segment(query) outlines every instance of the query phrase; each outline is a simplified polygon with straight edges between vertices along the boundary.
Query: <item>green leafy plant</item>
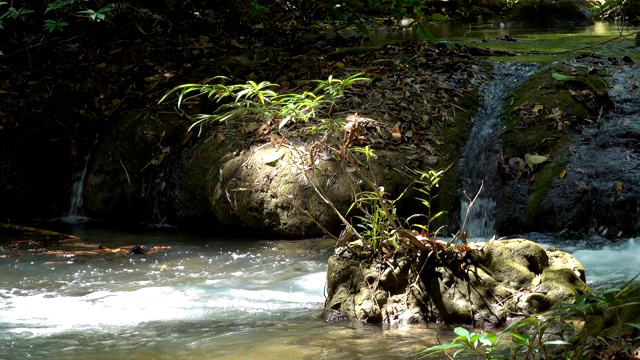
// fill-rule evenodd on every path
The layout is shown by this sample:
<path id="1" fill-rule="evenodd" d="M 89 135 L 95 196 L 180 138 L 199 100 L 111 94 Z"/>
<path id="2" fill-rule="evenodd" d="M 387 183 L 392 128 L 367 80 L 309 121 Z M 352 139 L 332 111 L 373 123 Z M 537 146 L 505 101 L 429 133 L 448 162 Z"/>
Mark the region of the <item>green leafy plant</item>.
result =
<path id="1" fill-rule="evenodd" d="M 450 343 L 440 345 L 432 347 L 422 352 L 423 355 L 429 355 L 451 350 L 456 350 L 452 357 L 464 356 L 466 357 L 473 356 L 489 360 L 495 358 L 494 352 L 500 343 L 501 335 L 489 332 L 479 332 L 481 333 L 470 332 L 466 329 L 462 327 L 457 327 L 453 330 L 458 336 Z"/>
<path id="2" fill-rule="evenodd" d="M 44 26 L 45 30 L 47 30 L 51 33 L 55 30 L 57 30 L 62 31 L 63 27 L 67 26 L 69 24 L 63 20 L 64 19 L 56 20 L 48 19 L 44 21 L 45 25 Z"/>
<path id="3" fill-rule="evenodd" d="M 633 329 L 640 329 L 640 324 L 625 320 L 621 315 L 622 309 L 640 305 L 640 284 L 635 282 L 637 276 L 619 286 L 610 287 L 601 291 L 597 290 L 588 292 L 577 299 L 576 303 L 564 303 L 546 312 L 529 316 L 513 323 L 500 333 L 488 332 L 474 333 L 460 327 L 453 330 L 458 335 L 452 342 L 431 347 L 422 351 L 422 355 L 426 356 L 454 351 L 452 358 L 475 356 L 487 359 L 571 359 L 618 358 L 618 354 L 631 353 L 638 345 L 640 338 L 631 336 Z M 609 324 L 608 328 L 616 330 L 617 336 L 606 336 L 596 333 L 590 328 L 590 324 Z M 631 330 L 624 331 L 625 326 Z"/>
<path id="4" fill-rule="evenodd" d="M 445 213 L 444 211 L 434 213 L 432 206 L 433 202 L 437 196 L 434 191 L 438 186 L 442 176 L 451 166 L 450 165 L 447 169 L 438 171 L 434 170 L 425 171 L 415 170 L 415 173 L 420 176 L 415 180 L 416 190 L 424 196 L 424 197 L 417 198 L 427 210 L 427 214 L 415 214 L 407 218 L 407 223 L 416 218 L 426 217 L 426 224 L 415 224 L 414 226 L 420 229 L 427 234 L 433 234 L 435 237 L 442 228 L 442 227 L 433 231 L 430 224 Z"/>
<path id="5" fill-rule="evenodd" d="M 109 4 L 108 6 L 103 7 L 97 11 L 91 10 L 93 9 L 88 9 L 80 11 L 77 13 L 87 17 L 93 21 L 99 22 L 106 19 L 106 15 L 110 12 L 111 12 L 112 8 Z"/>
<path id="6" fill-rule="evenodd" d="M 35 11 L 30 9 L 26 9 L 22 7 L 18 9 L 14 8 L 16 7 L 11 7 L 7 9 L 7 10 L 4 14 L 0 15 L 0 20 L 6 18 L 10 18 L 16 20 L 20 20 L 25 21 L 26 19 L 25 15 L 32 13 L 36 12 Z M 1 2 L 0 5 L 4 5 Z M 3 3 L 6 4 L 6 2 Z"/>
<path id="7" fill-rule="evenodd" d="M 48 4 L 44 14 L 47 14 L 48 12 L 63 9 L 75 3 L 75 0 L 57 0 Z"/>
<path id="8" fill-rule="evenodd" d="M 320 128 L 334 128 L 343 121 L 331 119 L 331 109 L 334 104 L 334 100 L 344 94 L 348 87 L 359 81 L 368 81 L 360 74 L 356 74 L 344 80 L 336 79 L 330 77 L 326 80 L 315 80 L 318 84 L 313 92 L 306 91 L 301 94 L 291 93 L 279 94 L 272 89 L 279 86 L 266 81 L 258 83 L 250 81 L 244 84 L 227 85 L 220 83 L 229 80 L 223 76 L 217 76 L 207 81 L 203 84 L 184 84 L 175 87 L 163 96 L 159 102 L 163 101 L 174 92 L 178 94 L 178 108 L 186 101 L 195 97 L 204 96 L 221 104 L 216 111 L 210 114 L 199 114 L 195 116 L 195 121 L 189 129 L 199 126 L 201 131 L 203 125 L 210 122 L 221 122 L 250 115 L 277 124 L 277 129 L 281 129 L 291 122 L 307 122 L 317 120 L 310 130 L 316 130 Z"/>
<path id="9" fill-rule="evenodd" d="M 251 5 L 250 3 L 251 10 L 255 12 L 259 12 L 263 13 L 268 14 L 271 12 L 269 8 L 261 4 L 256 0 L 251 0 Z"/>

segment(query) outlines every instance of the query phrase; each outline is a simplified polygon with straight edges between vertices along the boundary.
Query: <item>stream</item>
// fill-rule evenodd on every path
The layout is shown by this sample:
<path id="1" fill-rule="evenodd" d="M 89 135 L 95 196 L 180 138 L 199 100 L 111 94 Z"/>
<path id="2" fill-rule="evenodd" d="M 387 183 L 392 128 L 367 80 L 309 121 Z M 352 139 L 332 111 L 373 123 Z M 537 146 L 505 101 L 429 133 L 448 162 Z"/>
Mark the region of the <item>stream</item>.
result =
<path id="1" fill-rule="evenodd" d="M 436 341 L 437 326 L 409 331 L 400 329 L 383 331 L 378 327 L 349 323 L 325 323 L 321 316 L 328 257 L 332 254 L 334 245 L 332 240 L 314 239 L 299 241 L 269 241 L 219 238 L 180 233 L 169 229 L 116 230 L 86 223 L 74 226 L 68 231 L 88 241 L 112 248 L 133 243 L 148 246 L 171 246 L 170 251 L 146 255 L 137 255 L 104 260 L 86 260 L 45 255 L 3 255 L 0 261 L 0 359 L 262 359 L 374 359 L 407 358 Z M 442 329 L 443 339 L 449 337 L 450 329 Z"/>
<path id="2" fill-rule="evenodd" d="M 134 243 L 149 246 L 171 246 L 170 251 L 100 260 L 38 255 L 2 255 L 0 263 L 0 359 L 283 359 L 411 359 L 421 349 L 437 343 L 436 336 L 443 342 L 452 338 L 451 328 L 437 325 L 404 329 L 386 329 L 349 322 L 326 323 L 321 319 L 327 261 L 333 250 L 333 241 L 324 239 L 293 241 L 230 239 L 181 233 L 172 229 L 152 229 L 119 230 L 86 223 L 73 226 L 69 231 L 89 241 L 111 247 Z M 585 266 L 589 283 L 594 285 L 631 278 L 640 266 L 640 239 L 628 239 L 615 243 L 559 242 L 541 235 L 536 241 L 572 252 Z"/>

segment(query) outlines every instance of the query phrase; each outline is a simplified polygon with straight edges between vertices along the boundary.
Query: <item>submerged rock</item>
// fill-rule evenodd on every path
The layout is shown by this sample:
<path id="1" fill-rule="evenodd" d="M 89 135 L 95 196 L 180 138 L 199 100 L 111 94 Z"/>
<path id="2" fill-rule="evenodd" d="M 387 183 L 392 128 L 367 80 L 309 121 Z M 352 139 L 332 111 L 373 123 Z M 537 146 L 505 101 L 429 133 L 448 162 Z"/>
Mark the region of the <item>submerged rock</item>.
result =
<path id="1" fill-rule="evenodd" d="M 351 318 L 370 323 L 383 323 L 392 326 L 425 322 L 465 323 L 477 326 L 501 326 L 521 317 L 547 310 L 555 304 L 574 301 L 588 290 L 582 265 L 571 255 L 553 248 L 546 251 L 538 244 L 524 239 L 512 239 L 477 244 L 481 250 L 473 250 L 465 245 L 440 250 L 437 255 L 417 256 L 397 255 L 381 263 L 370 259 L 358 259 L 356 253 L 347 258 L 340 254 L 330 257 L 327 278 L 327 300 L 325 304 L 325 319 Z"/>

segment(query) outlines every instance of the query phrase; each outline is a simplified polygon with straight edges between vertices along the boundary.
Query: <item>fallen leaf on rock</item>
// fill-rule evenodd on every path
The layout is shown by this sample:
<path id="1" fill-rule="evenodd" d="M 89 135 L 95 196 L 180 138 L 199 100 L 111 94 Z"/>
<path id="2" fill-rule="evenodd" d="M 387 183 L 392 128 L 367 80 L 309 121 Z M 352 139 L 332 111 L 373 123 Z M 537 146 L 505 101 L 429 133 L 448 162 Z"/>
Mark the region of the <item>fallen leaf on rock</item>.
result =
<path id="1" fill-rule="evenodd" d="M 532 110 L 532 112 L 536 115 L 540 115 L 542 112 L 544 108 L 545 107 L 541 104 L 535 104 Z"/>
<path id="2" fill-rule="evenodd" d="M 555 80 L 562 81 L 572 80 L 576 79 L 576 76 L 570 76 L 564 75 L 557 73 L 553 72 L 555 73 L 552 73 L 552 76 Z"/>
<path id="3" fill-rule="evenodd" d="M 541 277 L 540 275 L 536 275 L 532 280 L 532 284 L 534 288 L 535 287 L 539 285 L 540 285 L 541 281 Z"/>
<path id="4" fill-rule="evenodd" d="M 283 150 L 276 150 L 278 151 L 273 151 L 268 154 L 264 157 L 264 163 L 269 166 L 276 166 L 276 165 L 280 159 L 282 159 L 285 155 L 285 151 Z"/>
<path id="5" fill-rule="evenodd" d="M 558 108 L 555 108 L 552 110 L 552 114 L 549 115 L 545 118 L 550 119 L 552 119 L 556 121 L 559 121 L 562 116 L 565 113 Z"/>
<path id="6" fill-rule="evenodd" d="M 622 191 L 623 189 L 623 183 L 621 182 L 619 182 L 615 184 L 615 189 L 618 191 Z"/>
<path id="7" fill-rule="evenodd" d="M 534 165 L 540 164 L 550 160 L 551 159 L 547 156 L 539 155 L 535 154 L 533 155 L 527 153 L 526 155 L 525 153 L 525 160 L 531 169 L 533 169 Z"/>
<path id="8" fill-rule="evenodd" d="M 580 168 L 573 168 L 572 170 L 577 173 L 584 174 L 586 173 L 586 171 Z"/>
<path id="9" fill-rule="evenodd" d="M 565 177 L 567 173 L 567 171 L 563 169 L 563 170 L 560 171 L 559 176 L 561 179 Z"/>

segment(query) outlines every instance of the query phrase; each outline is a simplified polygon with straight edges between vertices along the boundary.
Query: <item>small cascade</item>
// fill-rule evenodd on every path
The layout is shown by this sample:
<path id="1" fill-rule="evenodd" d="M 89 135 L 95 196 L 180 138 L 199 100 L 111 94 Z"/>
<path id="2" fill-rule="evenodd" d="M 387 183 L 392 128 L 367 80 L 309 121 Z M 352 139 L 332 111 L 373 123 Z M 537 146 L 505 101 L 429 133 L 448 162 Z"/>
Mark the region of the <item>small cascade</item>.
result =
<path id="1" fill-rule="evenodd" d="M 507 98 L 515 89 L 519 85 L 536 71 L 537 66 L 533 64 L 511 63 L 496 62 L 494 66 L 493 79 L 489 80 L 481 89 L 483 97 L 477 113 L 473 120 L 473 127 L 468 141 L 463 152 L 459 171 L 461 178 L 462 203 L 461 208 L 461 223 L 470 238 L 487 238 L 496 234 L 496 194 L 501 181 L 498 169 L 501 160 L 499 132 L 502 124 L 504 103 Z M 475 198 L 473 204 L 469 210 L 469 204 Z"/>
<path id="2" fill-rule="evenodd" d="M 74 174 L 72 180 L 73 182 L 70 191 L 70 208 L 66 216 L 61 220 L 71 223 L 75 223 L 88 220 L 88 218 L 84 216 L 83 203 L 83 193 L 84 183 L 88 169 L 90 157 L 93 149 L 98 141 L 98 136 L 83 159 L 84 164 L 82 170 Z"/>

